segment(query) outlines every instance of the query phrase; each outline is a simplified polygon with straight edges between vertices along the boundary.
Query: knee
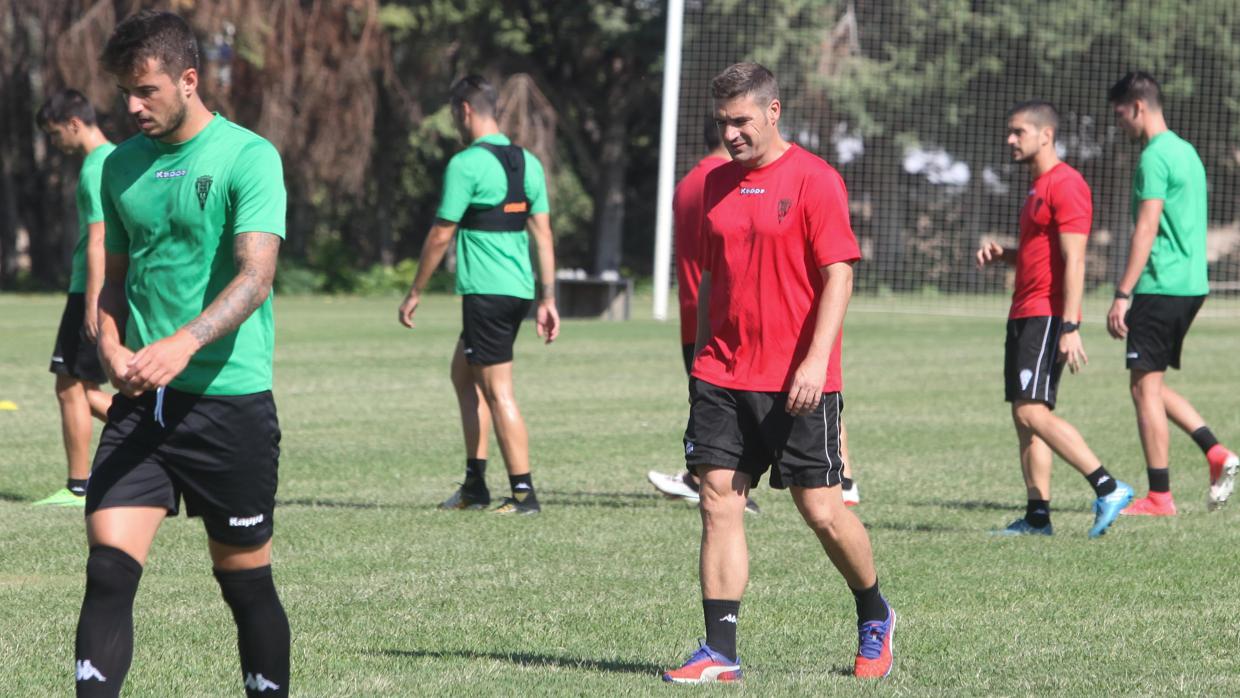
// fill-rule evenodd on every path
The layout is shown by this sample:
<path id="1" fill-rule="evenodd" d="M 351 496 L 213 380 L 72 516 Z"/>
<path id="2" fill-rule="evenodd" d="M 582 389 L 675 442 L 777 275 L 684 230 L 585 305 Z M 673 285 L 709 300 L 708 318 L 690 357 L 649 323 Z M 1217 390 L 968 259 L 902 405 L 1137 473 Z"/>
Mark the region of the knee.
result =
<path id="1" fill-rule="evenodd" d="M 1136 378 L 1130 384 L 1130 391 L 1132 399 L 1136 402 L 1142 402 L 1156 398 L 1161 397 L 1161 387 L 1153 381 Z"/>
<path id="2" fill-rule="evenodd" d="M 87 596 L 98 600 L 109 599 L 122 603 L 131 603 L 136 593 L 142 572 L 142 565 L 132 557 L 118 548 L 102 545 L 95 545 L 90 548 L 86 566 L 87 578 Z"/>
<path id="3" fill-rule="evenodd" d="M 838 519 L 836 512 L 830 508 L 825 506 L 820 506 L 803 513 L 803 517 L 806 523 L 816 534 L 825 535 L 830 538 L 836 538 Z"/>
<path id="4" fill-rule="evenodd" d="M 1047 410 L 1046 406 L 1040 403 L 1027 403 L 1014 404 L 1012 411 L 1014 423 L 1020 428 L 1028 430 L 1033 430 L 1041 420 Z"/>

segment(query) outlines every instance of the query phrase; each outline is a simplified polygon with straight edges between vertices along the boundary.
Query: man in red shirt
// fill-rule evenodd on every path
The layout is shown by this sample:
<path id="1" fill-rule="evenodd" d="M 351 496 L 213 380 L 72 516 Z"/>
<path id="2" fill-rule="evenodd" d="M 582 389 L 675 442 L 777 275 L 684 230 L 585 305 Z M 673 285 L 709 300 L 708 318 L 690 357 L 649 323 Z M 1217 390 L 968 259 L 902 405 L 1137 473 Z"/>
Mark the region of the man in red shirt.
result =
<path id="1" fill-rule="evenodd" d="M 1052 452 L 1057 454 L 1085 476 L 1095 491 L 1095 522 L 1088 535 L 1092 538 L 1104 534 L 1133 496 L 1131 487 L 1112 478 L 1072 424 L 1053 414 L 1058 384 L 1065 362 L 1074 374 L 1088 362 L 1079 331 L 1087 239 L 1092 223 L 1092 199 L 1089 187 L 1079 172 L 1060 160 L 1054 146 L 1059 114 L 1053 105 L 1042 100 L 1017 104 L 1008 115 L 1008 143 L 1014 160 L 1028 166 L 1033 182 L 1020 215 L 1018 248 L 1006 249 L 992 241 L 983 243 L 976 255 L 979 268 L 1000 260 L 1016 267 L 1015 288 L 1008 322 L 1005 349 L 1005 398 L 1011 404 L 1028 498 L 1026 514 L 998 533 L 1005 535 L 1052 535 L 1049 504 Z"/>
<path id="2" fill-rule="evenodd" d="M 861 256 L 849 222 L 846 191 L 841 176 L 821 159 L 782 139 L 778 129 L 781 108 L 775 76 L 760 64 L 735 64 L 714 78 L 715 121 L 733 161 L 716 167 L 706 178 L 696 348 L 690 388 L 692 406 L 685 438 L 686 465 L 699 477 L 703 528 L 700 568 L 707 641 L 680 667 L 663 674 L 664 681 L 683 683 L 739 680 L 742 675 L 735 642 L 740 600 L 748 579 L 748 553 L 743 523 L 746 495 L 769 468 L 774 489 L 790 488 L 794 503 L 855 595 L 860 643 L 853 672 L 860 677 L 881 677 L 890 672 L 895 614 L 880 593 L 867 532 L 842 501 L 839 417 L 841 413 L 840 333 L 852 286 L 852 264 Z"/>

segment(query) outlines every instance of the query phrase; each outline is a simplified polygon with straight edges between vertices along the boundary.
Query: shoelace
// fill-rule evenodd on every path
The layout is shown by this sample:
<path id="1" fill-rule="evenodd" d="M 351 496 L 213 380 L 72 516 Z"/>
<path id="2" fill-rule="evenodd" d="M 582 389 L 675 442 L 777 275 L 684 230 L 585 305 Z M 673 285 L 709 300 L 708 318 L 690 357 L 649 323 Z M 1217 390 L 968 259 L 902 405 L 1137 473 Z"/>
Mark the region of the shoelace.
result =
<path id="1" fill-rule="evenodd" d="M 869 621 L 861 624 L 859 631 L 859 647 L 858 654 L 867 659 L 878 659 L 881 655 L 885 638 L 884 627 L 884 622 L 876 621 Z"/>

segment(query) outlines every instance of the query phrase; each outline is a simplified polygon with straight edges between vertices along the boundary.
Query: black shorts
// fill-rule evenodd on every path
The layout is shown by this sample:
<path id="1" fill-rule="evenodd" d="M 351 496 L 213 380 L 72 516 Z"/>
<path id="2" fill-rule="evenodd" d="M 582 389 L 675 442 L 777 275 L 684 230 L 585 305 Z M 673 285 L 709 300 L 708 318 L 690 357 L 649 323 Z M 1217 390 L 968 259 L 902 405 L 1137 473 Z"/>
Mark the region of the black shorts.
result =
<path id="1" fill-rule="evenodd" d="M 1204 302 L 1206 296 L 1175 296 L 1151 294 L 1135 294 L 1125 320 L 1128 330 L 1126 350 L 1126 366 L 1130 370 L 1165 372 L 1168 366 L 1179 370 L 1183 341 L 1192 323 Z"/>
<path id="2" fill-rule="evenodd" d="M 692 366 L 694 362 L 695 358 L 694 350 L 696 345 L 692 343 L 682 345 L 682 353 L 686 374 L 690 374 L 692 370 Z"/>
<path id="3" fill-rule="evenodd" d="M 513 346 L 521 324 L 528 315 L 532 304 L 531 300 L 503 295 L 481 294 L 462 295 L 463 330 L 461 336 L 465 358 L 469 364 L 487 366 L 511 362 L 513 358 Z"/>
<path id="4" fill-rule="evenodd" d="M 1053 411 L 1056 402 L 1058 386 L 1064 365 L 1059 359 L 1058 341 L 1062 319 L 1056 316 L 1040 316 L 1007 320 L 1004 369 L 1005 397 L 1006 402 L 1025 401 L 1037 401 L 1045 403 Z"/>
<path id="5" fill-rule="evenodd" d="M 841 393 L 826 393 L 814 411 L 807 415 L 795 417 L 786 412 L 787 393 L 745 391 L 723 388 L 698 379 L 690 379 L 691 411 L 684 439 L 686 464 L 692 472 L 700 466 L 712 466 L 738 470 L 751 476 L 751 486 L 756 486 L 767 469 L 771 467 L 770 486 L 777 489 L 789 487 L 830 487 L 842 482 L 843 462 L 840 452 L 840 417 L 844 408 Z"/>
<path id="6" fill-rule="evenodd" d="M 97 353 L 97 345 L 86 337 L 84 326 L 85 310 L 85 297 L 83 293 L 69 293 L 60 323 L 49 369 L 53 373 L 67 375 L 81 381 L 98 384 L 103 384 L 108 381 Z"/>
<path id="7" fill-rule="evenodd" d="M 154 391 L 131 399 L 119 394 L 114 397 L 95 457 L 87 489 L 86 514 L 105 508 L 132 506 L 164 507 L 172 516 L 178 513 L 180 500 L 184 498 L 188 516 L 201 516 L 210 539 L 224 544 L 241 547 L 260 546 L 272 537 L 281 432 L 271 391 L 239 396 L 203 396 L 166 389 L 161 411 Z"/>

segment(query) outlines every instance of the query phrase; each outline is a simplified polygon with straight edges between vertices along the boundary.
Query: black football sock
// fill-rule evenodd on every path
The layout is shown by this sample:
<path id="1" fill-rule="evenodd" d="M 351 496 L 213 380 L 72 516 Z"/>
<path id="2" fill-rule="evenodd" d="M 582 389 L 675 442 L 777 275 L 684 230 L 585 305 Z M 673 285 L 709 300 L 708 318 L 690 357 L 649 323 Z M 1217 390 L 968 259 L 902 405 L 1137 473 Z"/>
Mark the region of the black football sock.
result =
<path id="1" fill-rule="evenodd" d="M 66 488 L 68 489 L 74 494 L 78 496 L 85 496 L 88 481 L 85 479 L 73 479 L 71 478 L 67 480 Z"/>
<path id="2" fill-rule="evenodd" d="M 855 601 L 858 620 L 858 624 L 871 621 L 886 621 L 889 616 L 887 606 L 879 590 L 877 579 L 874 585 L 866 589 L 860 590 L 852 589 Z"/>
<path id="3" fill-rule="evenodd" d="M 1028 499 L 1025 517 L 1026 522 L 1031 526 L 1038 528 L 1043 528 L 1050 523 L 1050 509 L 1049 500 L 1042 500 Z"/>
<path id="4" fill-rule="evenodd" d="M 242 676 L 247 696 L 260 698 L 288 696 L 290 652 L 290 631 L 288 621 L 274 585 L 270 565 L 259 568 L 228 572 L 213 570 L 223 596 L 230 607 L 237 627 Z"/>
<path id="5" fill-rule="evenodd" d="M 463 485 L 466 489 L 475 490 L 486 490 L 485 475 L 487 463 L 486 459 L 467 458 L 466 462 L 465 477 Z"/>
<path id="6" fill-rule="evenodd" d="M 706 644 L 714 651 L 730 659 L 737 659 L 736 643 L 737 623 L 740 601 L 703 599 L 703 606 L 706 629 Z"/>
<path id="7" fill-rule="evenodd" d="M 133 604 L 143 568 L 133 557 L 114 547 L 97 545 L 91 547 L 86 566 L 86 589 L 78 623 L 75 642 L 76 696 L 91 698 L 119 696 L 132 659 L 133 647 Z"/>
<path id="8" fill-rule="evenodd" d="M 843 477 L 841 482 L 843 490 L 850 490 L 854 487 L 854 482 L 851 478 Z"/>
<path id="9" fill-rule="evenodd" d="M 1189 434 L 1199 447 L 1206 455 L 1213 447 L 1219 443 L 1217 439 L 1207 425 L 1203 426 Z"/>
<path id="10" fill-rule="evenodd" d="M 1170 493 L 1169 476 L 1169 469 L 1166 468 L 1158 469 L 1147 468 L 1147 474 L 1149 482 L 1149 488 L 1150 492 Z"/>
<path id="11" fill-rule="evenodd" d="M 1099 466 L 1095 471 L 1085 476 L 1091 486 L 1092 486 L 1097 497 L 1104 497 L 1115 491 L 1117 486 L 1114 478 L 1110 476 L 1105 467 Z"/>
<path id="12" fill-rule="evenodd" d="M 509 475 L 509 479 L 512 496 L 517 502 L 522 502 L 535 496 L 530 472 L 522 475 Z"/>

